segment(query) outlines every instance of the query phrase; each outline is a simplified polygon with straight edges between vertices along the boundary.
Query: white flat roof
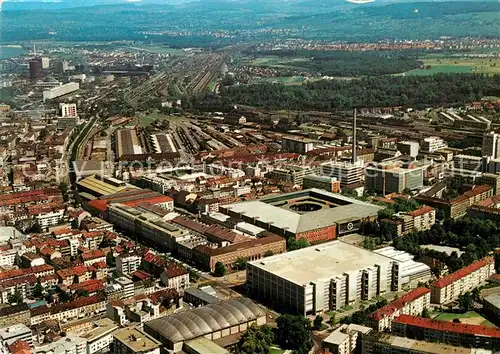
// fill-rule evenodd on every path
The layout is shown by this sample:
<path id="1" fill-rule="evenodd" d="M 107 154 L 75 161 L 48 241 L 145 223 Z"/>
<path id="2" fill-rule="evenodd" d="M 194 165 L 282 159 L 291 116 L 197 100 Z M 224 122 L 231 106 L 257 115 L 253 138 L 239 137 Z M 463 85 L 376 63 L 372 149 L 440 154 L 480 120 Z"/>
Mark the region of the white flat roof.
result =
<path id="1" fill-rule="evenodd" d="M 395 261 L 394 259 L 336 240 L 316 246 L 314 246 L 265 258 L 260 260 L 250 262 L 248 263 L 254 266 L 299 285 L 306 285 L 311 282 L 331 279 L 349 272 L 352 272 L 383 264 L 387 264 Z"/>

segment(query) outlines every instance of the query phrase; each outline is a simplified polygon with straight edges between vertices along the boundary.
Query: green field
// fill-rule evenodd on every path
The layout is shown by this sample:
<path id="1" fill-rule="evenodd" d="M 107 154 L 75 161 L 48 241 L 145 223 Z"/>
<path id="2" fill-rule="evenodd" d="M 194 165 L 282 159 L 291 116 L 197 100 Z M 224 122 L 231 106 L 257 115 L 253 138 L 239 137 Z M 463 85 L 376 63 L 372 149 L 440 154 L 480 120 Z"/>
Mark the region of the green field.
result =
<path id="1" fill-rule="evenodd" d="M 158 120 L 167 119 L 169 118 L 164 115 L 156 113 L 152 113 L 145 116 L 140 117 L 139 119 L 139 123 L 141 127 L 146 127 L 150 125 L 153 121 Z"/>
<path id="2" fill-rule="evenodd" d="M 469 58 L 465 57 L 457 58 L 447 58 L 429 57 L 422 60 L 425 68 L 412 70 L 406 73 L 406 75 L 431 75 L 439 73 L 468 73 L 491 74 L 500 74 L 500 58 L 479 58 L 473 57 Z"/>
<path id="3" fill-rule="evenodd" d="M 274 347 L 269 349 L 269 354 L 281 354 L 285 352 L 284 350 L 277 348 Z"/>
<path id="4" fill-rule="evenodd" d="M 483 317 L 475 311 L 469 311 L 463 314 L 451 313 L 446 313 L 446 312 L 438 314 L 434 319 L 442 321 L 451 322 L 456 318 L 460 319 L 461 322 L 471 324 L 477 325 L 481 325 L 495 327 L 495 325 Z"/>

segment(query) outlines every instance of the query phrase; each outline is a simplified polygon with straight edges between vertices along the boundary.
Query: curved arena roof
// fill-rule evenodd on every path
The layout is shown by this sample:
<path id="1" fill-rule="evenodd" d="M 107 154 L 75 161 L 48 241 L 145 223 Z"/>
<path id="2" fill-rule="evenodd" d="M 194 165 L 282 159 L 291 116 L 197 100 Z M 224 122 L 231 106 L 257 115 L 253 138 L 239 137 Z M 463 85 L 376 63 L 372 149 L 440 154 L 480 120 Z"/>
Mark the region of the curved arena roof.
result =
<path id="1" fill-rule="evenodd" d="M 251 299 L 241 298 L 228 300 L 216 303 L 203 307 L 175 314 L 145 323 L 146 327 L 158 333 L 163 337 L 172 343 L 176 343 L 204 336 L 213 332 L 248 322 L 266 315 Z"/>

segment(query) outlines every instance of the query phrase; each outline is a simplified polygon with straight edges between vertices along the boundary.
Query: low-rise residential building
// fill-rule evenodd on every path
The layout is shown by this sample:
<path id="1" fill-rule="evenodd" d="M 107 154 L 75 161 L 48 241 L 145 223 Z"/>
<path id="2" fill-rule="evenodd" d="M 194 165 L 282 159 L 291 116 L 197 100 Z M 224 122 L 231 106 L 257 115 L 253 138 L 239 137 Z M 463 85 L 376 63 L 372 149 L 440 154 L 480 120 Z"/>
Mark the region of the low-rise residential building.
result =
<path id="1" fill-rule="evenodd" d="M 471 264 L 432 283 L 430 286 L 432 292 L 431 297 L 431 302 L 437 304 L 445 304 L 456 299 L 461 295 L 477 287 L 488 279 L 491 275 L 495 274 L 494 259 L 491 257 L 486 257 Z"/>
<path id="2" fill-rule="evenodd" d="M 56 305 L 50 306 L 50 307 L 46 305 L 37 307 L 30 310 L 31 316 L 31 326 L 35 325 L 47 320 L 56 320 L 60 321 L 69 320 L 80 319 L 91 314 L 95 314 L 100 312 L 104 312 L 106 303 L 101 295 L 96 295 L 92 296 L 79 298 L 76 300 Z"/>
<path id="3" fill-rule="evenodd" d="M 379 332 L 385 331 L 391 328 L 392 322 L 393 320 L 401 315 L 405 314 L 409 315 L 420 316 L 425 309 L 429 308 L 430 304 L 431 290 L 422 286 L 410 292 L 376 311 L 370 315 L 370 322 L 372 327 Z"/>
<path id="4" fill-rule="evenodd" d="M 28 306 L 26 303 L 23 303 L 15 305 L 7 306 L 0 308 L 0 328 L 2 328 L 10 325 L 19 323 L 28 326 L 30 325 L 30 314 Z"/>
<path id="5" fill-rule="evenodd" d="M 445 343 L 456 346 L 460 346 L 472 348 L 480 348 L 497 350 L 500 346 L 500 329 L 495 327 L 490 327 L 479 325 L 475 325 L 442 321 L 408 315 L 401 315 L 392 322 L 392 331 L 395 335 L 420 340 Z"/>
<path id="6" fill-rule="evenodd" d="M 1 328 L 0 329 L 0 342 L 5 346 L 11 345 L 19 340 L 26 341 L 31 347 L 33 344 L 32 333 L 30 328 L 23 324 L 15 324 Z"/>
<path id="7" fill-rule="evenodd" d="M 402 216 L 404 221 L 403 228 L 403 233 L 408 233 L 412 231 L 422 231 L 429 230 L 435 223 L 435 209 L 429 206 L 424 205 L 417 209 Z"/>
<path id="8" fill-rule="evenodd" d="M 163 272 L 161 273 L 160 278 L 161 282 L 168 288 L 173 288 L 179 291 L 189 286 L 190 283 L 189 278 L 189 272 L 183 267 L 174 263 L 175 262 L 169 262 Z"/>
<path id="9" fill-rule="evenodd" d="M 119 354 L 160 354 L 161 343 L 138 328 L 133 327 L 129 328 L 126 328 L 114 333 L 114 342 L 113 340 L 114 353 Z"/>
<path id="10" fill-rule="evenodd" d="M 337 354 L 348 354 L 360 352 L 361 336 L 372 332 L 372 328 L 353 324 L 343 324 L 329 335 L 328 337 L 323 340 L 322 347 L 326 353 Z"/>
<path id="11" fill-rule="evenodd" d="M 479 185 L 450 201 L 438 198 L 421 195 L 415 197 L 416 200 L 422 203 L 444 211 L 446 217 L 454 219 L 459 218 L 466 215 L 469 208 L 480 203 L 485 200 L 490 199 L 493 195 L 493 188 L 488 185 Z"/>
<path id="12" fill-rule="evenodd" d="M 362 354 L 376 354 L 380 353 L 389 354 L 440 354 L 444 353 L 463 354 L 493 354 L 491 350 L 469 348 L 459 347 L 448 344 L 417 340 L 392 335 L 384 333 L 371 332 L 369 335 L 362 335 Z"/>
<path id="13" fill-rule="evenodd" d="M 282 168 L 278 168 L 266 173 L 265 177 L 271 180 L 284 182 L 288 182 L 294 184 L 303 185 L 303 178 L 308 175 L 314 174 L 319 172 L 319 166 L 294 166 L 290 165 Z"/>
<path id="14" fill-rule="evenodd" d="M 113 332 L 118 329 L 118 325 L 114 322 L 108 318 L 104 318 L 96 321 L 91 321 L 91 328 L 87 327 L 78 333 L 79 337 L 85 339 L 87 343 L 87 349 L 86 354 L 93 354 L 99 352 L 105 352 L 110 350 L 110 346 L 113 342 Z"/>
<path id="15" fill-rule="evenodd" d="M 86 252 L 81 255 L 81 258 L 85 266 L 90 266 L 96 263 L 106 263 L 106 256 L 103 251 L 102 251 L 98 249 Z"/>
<path id="16" fill-rule="evenodd" d="M 54 353 L 75 354 L 87 354 L 87 341 L 83 338 L 76 336 L 68 335 L 63 337 L 58 340 L 51 343 L 36 347 L 34 350 L 33 354 L 50 354 Z"/>
<path id="17" fill-rule="evenodd" d="M 121 253 L 116 259 L 116 268 L 118 276 L 129 275 L 136 271 L 139 267 L 141 263 L 141 258 L 138 254 L 134 253 Z"/>

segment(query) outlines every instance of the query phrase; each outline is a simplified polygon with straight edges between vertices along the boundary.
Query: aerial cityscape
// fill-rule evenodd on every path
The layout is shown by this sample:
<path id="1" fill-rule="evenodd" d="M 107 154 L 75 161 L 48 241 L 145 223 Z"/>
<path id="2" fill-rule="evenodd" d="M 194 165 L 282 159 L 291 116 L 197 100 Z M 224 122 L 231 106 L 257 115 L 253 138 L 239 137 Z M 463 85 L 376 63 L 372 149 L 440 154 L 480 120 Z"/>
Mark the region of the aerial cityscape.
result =
<path id="1" fill-rule="evenodd" d="M 287 0 L 57 0 L 0 0 L 0 354 L 500 354 L 500 1 Z"/>

